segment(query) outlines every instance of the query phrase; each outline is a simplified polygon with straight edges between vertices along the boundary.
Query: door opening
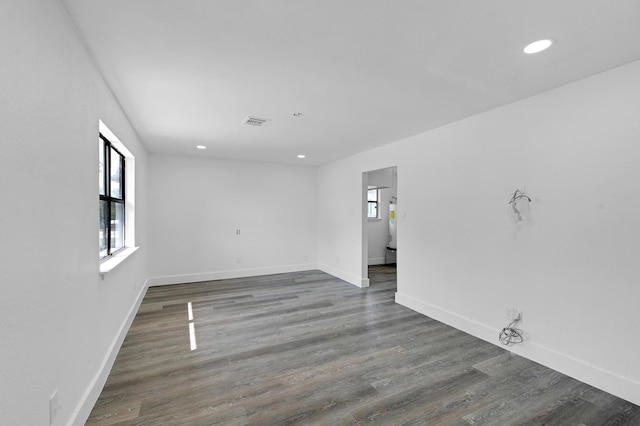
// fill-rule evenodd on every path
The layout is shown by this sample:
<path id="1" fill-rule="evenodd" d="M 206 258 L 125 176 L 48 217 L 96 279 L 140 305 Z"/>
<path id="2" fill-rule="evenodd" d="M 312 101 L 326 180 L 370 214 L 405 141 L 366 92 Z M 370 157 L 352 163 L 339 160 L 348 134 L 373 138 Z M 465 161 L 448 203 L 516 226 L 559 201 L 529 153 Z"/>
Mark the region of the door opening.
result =
<path id="1" fill-rule="evenodd" d="M 363 224 L 362 233 L 362 276 L 368 280 L 370 285 L 383 281 L 387 282 L 392 278 L 395 283 L 397 263 L 398 238 L 397 233 L 397 211 L 398 207 L 397 180 L 397 166 L 382 169 L 363 172 L 363 215 L 362 220 Z"/>

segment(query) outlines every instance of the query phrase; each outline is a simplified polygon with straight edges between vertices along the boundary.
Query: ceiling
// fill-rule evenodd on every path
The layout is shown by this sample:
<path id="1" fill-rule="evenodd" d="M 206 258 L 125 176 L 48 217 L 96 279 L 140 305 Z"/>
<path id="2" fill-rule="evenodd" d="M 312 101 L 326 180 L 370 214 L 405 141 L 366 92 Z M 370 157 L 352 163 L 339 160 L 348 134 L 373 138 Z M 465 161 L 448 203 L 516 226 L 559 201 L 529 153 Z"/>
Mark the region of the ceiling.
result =
<path id="1" fill-rule="evenodd" d="M 640 58 L 640 3 L 636 0 L 482 0 L 61 0 L 140 137 L 151 152 L 300 164 L 317 165 L 417 134 L 630 62 Z M 550 36 L 557 41 L 547 52 L 527 56 L 521 51 L 527 43 Z M 242 124 L 247 115 L 271 120 L 266 126 L 254 127 Z M 207 145 L 206 151 L 196 150 L 195 145 Z M 296 159 L 296 154 L 307 154 L 305 160 Z"/>

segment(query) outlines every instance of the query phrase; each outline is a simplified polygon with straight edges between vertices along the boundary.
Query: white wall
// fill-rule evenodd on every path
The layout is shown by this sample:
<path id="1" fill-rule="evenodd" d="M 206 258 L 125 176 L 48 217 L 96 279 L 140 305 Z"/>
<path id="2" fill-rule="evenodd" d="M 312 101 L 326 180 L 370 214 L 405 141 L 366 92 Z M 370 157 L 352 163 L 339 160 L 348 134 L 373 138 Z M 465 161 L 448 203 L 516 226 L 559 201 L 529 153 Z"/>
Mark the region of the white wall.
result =
<path id="1" fill-rule="evenodd" d="M 137 222 L 137 242 L 143 247 L 101 281 L 98 272 L 98 120 L 102 118 L 136 156 L 137 180 L 137 214 L 145 217 L 146 152 L 86 53 L 57 1 L 43 0 L 3 1 L 0 7 L 0 130 L 0 181 L 2 189 L 0 213 L 0 292 L 0 425 L 49 425 L 49 397 L 57 388 L 61 407 L 54 424 L 83 423 L 101 388 L 112 350 L 144 284 L 146 268 L 146 229 L 143 219 Z"/>
<path id="2" fill-rule="evenodd" d="M 400 178 L 398 186 L 398 302 L 497 344 L 498 331 L 505 325 L 504 305 L 523 309 L 527 343 L 512 350 L 636 403 L 640 404 L 640 342 L 628 334 L 640 326 L 640 288 L 638 284 L 640 245 L 640 196 L 640 142 L 640 61 L 628 65 L 426 133 L 323 166 L 320 170 L 320 205 L 342 205 L 344 210 L 338 228 L 335 219 L 321 215 L 319 225 L 319 263 L 339 272 L 352 283 L 359 284 L 363 278 L 361 208 L 359 202 L 362 172 L 397 164 Z M 521 188 L 534 199 L 523 223 L 515 224 L 507 204 L 515 188 Z"/>
<path id="3" fill-rule="evenodd" d="M 152 154 L 150 162 L 150 227 L 154 230 L 150 237 L 151 247 L 151 283 L 155 285 L 314 269 L 317 263 L 317 168 L 189 157 L 181 157 Z"/>

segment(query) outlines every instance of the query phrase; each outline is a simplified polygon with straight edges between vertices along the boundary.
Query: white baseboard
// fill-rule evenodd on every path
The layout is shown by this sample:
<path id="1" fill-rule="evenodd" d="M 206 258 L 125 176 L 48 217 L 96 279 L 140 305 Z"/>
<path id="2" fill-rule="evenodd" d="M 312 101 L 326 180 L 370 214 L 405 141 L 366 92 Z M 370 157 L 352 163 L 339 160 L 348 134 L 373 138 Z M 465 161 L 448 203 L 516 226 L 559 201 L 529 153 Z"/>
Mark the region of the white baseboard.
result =
<path id="1" fill-rule="evenodd" d="M 369 287 L 369 279 L 356 276 L 336 268 L 323 264 L 319 264 L 317 269 L 321 269 L 320 270 L 361 288 L 365 288 Z"/>
<path id="2" fill-rule="evenodd" d="M 300 264 L 296 265 L 290 265 L 271 267 L 231 270 L 202 273 L 153 277 L 148 279 L 150 287 L 167 285 L 180 284 L 193 282 L 212 281 L 226 279 L 241 278 L 265 275 L 313 270 L 318 269 L 317 264 Z"/>
<path id="3" fill-rule="evenodd" d="M 373 265 L 381 265 L 386 263 L 386 261 L 384 257 L 382 258 L 372 258 L 368 259 L 368 265 L 372 266 Z"/>
<path id="4" fill-rule="evenodd" d="M 112 368 L 120 348 L 136 315 L 148 288 L 148 279 L 142 287 L 137 297 L 120 327 L 103 360 L 97 373 L 94 377 L 71 416 L 71 424 L 79 426 L 84 425 L 101 393 Z"/>
<path id="5" fill-rule="evenodd" d="M 395 299 L 397 303 L 424 315 L 444 323 L 500 347 L 548 367 L 640 406 L 640 383 L 567 355 L 545 347 L 533 342 L 526 342 L 522 345 L 506 347 L 498 343 L 499 330 L 444 309 L 401 293 L 396 293 Z"/>

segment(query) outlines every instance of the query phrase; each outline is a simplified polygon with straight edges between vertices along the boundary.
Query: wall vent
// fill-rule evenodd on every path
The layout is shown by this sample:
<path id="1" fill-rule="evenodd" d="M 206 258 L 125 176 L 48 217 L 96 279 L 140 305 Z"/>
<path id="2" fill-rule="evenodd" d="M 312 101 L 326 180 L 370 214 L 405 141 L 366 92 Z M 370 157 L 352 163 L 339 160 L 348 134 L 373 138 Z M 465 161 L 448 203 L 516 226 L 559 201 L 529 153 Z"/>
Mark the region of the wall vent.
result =
<path id="1" fill-rule="evenodd" d="M 243 120 L 243 124 L 253 126 L 264 126 L 268 124 L 271 120 L 256 117 L 250 116 L 248 116 Z"/>

